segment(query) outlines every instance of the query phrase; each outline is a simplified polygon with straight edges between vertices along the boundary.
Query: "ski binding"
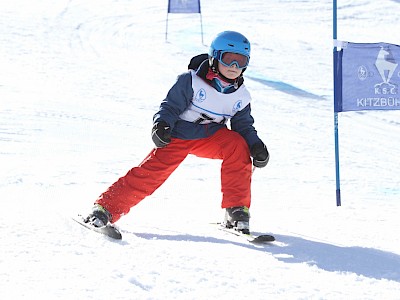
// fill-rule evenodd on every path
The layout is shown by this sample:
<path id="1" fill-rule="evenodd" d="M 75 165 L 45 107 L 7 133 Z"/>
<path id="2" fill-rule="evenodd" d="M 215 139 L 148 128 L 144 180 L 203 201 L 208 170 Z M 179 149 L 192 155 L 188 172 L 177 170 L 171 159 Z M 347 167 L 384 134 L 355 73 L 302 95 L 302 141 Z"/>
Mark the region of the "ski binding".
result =
<path id="1" fill-rule="evenodd" d="M 99 233 L 103 234 L 111 238 L 119 240 L 122 239 L 122 235 L 118 229 L 111 224 L 109 222 L 107 225 L 100 227 L 96 227 L 91 224 L 92 223 L 85 222 L 85 218 L 81 215 L 77 215 L 77 216 L 72 218 L 72 219 L 86 228 L 96 232 Z"/>

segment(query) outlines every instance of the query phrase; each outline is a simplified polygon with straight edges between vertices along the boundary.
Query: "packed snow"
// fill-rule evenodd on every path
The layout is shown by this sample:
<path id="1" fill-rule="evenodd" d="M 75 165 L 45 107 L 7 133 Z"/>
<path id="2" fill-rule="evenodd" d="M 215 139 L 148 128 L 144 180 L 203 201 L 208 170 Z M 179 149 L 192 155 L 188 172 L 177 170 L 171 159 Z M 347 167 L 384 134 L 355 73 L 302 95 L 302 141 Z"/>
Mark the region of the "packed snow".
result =
<path id="1" fill-rule="evenodd" d="M 332 54 L 332 2 L 316 0 L 238 0 L 202 1 L 202 20 L 199 14 L 170 14 L 166 41 L 167 1 L 91 0 L 16 0 L 0 2 L 0 180 L 1 204 L 0 231 L 0 299 L 376 299 L 400 299 L 400 185 L 398 152 L 400 148 L 400 111 L 347 112 L 339 114 L 339 136 L 342 206 L 336 207 L 335 183 Z M 271 154 L 269 166 L 255 171 L 252 184 L 251 229 L 256 233 L 273 233 L 278 240 L 271 245 L 256 246 L 218 230 L 210 223 L 222 221 L 219 161 L 188 157 L 162 187 L 116 223 L 124 237 L 119 242 L 85 229 L 70 218 L 76 214 L 88 212 L 97 196 L 131 168 L 139 164 L 153 146 L 150 136 L 153 115 L 178 75 L 185 71 L 191 56 L 206 52 L 213 37 L 223 30 L 236 30 L 247 36 L 253 45 L 245 82 L 252 95 L 255 125 Z M 400 1 L 338 0 L 338 38 L 345 41 L 400 43 Z M 203 26 L 203 45 L 200 20 Z"/>

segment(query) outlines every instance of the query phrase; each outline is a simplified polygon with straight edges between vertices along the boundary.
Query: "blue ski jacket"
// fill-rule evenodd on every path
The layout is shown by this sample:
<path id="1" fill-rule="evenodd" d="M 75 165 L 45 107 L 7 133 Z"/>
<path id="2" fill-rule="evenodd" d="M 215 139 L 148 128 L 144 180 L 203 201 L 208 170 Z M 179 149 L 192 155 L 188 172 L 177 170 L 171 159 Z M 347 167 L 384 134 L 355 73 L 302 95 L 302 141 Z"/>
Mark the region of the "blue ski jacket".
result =
<path id="1" fill-rule="evenodd" d="M 254 120 L 251 114 L 251 107 L 250 102 L 243 108 L 228 116 L 224 115 L 224 122 L 214 122 L 211 120 L 204 124 L 200 122 L 183 120 L 181 115 L 188 111 L 193 105 L 197 107 L 195 102 L 200 100 L 194 93 L 193 84 L 193 76 L 198 76 L 202 79 L 201 81 L 203 85 L 213 86 L 212 82 L 206 78 L 209 67 L 207 59 L 199 67 L 195 74 L 191 71 L 182 74 L 178 77 L 176 82 L 169 91 L 166 97 L 162 102 L 158 111 L 153 118 L 154 123 L 161 121 L 165 121 L 171 128 L 171 136 L 177 138 L 187 140 L 202 139 L 210 136 L 220 129 L 227 126 L 226 124 L 229 119 L 230 123 L 230 129 L 239 133 L 246 141 L 250 149 L 254 144 L 262 142 L 258 136 L 256 130 L 253 125 Z M 243 78 L 239 77 L 239 86 L 243 85 Z M 234 95 L 238 91 L 234 91 L 229 95 Z"/>

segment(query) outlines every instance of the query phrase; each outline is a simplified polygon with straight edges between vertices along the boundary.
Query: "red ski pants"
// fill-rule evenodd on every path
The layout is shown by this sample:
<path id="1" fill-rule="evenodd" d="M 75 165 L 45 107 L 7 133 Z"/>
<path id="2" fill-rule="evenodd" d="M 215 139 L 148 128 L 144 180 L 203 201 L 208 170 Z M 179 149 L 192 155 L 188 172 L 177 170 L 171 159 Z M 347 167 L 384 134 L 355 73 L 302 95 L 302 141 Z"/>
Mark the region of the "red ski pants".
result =
<path id="1" fill-rule="evenodd" d="M 173 139 L 166 147 L 153 149 L 140 165 L 131 169 L 126 175 L 122 177 L 108 188 L 95 202 L 101 205 L 111 213 L 113 223 L 120 219 L 120 217 L 129 212 L 130 208 L 137 204 L 146 197 L 152 194 L 157 188 L 161 186 L 186 157 L 189 153 L 199 157 L 214 159 L 222 159 L 221 170 L 221 189 L 223 194 L 221 207 L 224 208 L 236 206 L 245 206 L 250 207 L 251 197 L 251 178 L 252 168 L 249 150 L 249 147 L 241 135 L 226 128 L 222 128 L 213 135 L 207 138 L 195 140 L 189 140 Z"/>

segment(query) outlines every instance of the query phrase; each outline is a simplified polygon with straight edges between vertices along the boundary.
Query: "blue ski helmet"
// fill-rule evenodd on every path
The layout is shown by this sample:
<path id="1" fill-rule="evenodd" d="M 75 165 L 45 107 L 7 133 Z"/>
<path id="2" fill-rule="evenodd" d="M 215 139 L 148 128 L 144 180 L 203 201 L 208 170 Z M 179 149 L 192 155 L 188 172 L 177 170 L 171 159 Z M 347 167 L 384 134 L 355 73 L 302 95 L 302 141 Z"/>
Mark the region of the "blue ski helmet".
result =
<path id="1" fill-rule="evenodd" d="M 246 56 L 250 60 L 250 49 L 251 51 L 250 43 L 246 37 L 240 33 L 233 31 L 225 31 L 218 34 L 214 39 L 211 44 L 209 51 L 209 60 L 211 68 L 215 71 L 217 70 L 217 64 L 216 62 L 221 60 L 222 54 L 225 52 L 237 53 Z"/>

